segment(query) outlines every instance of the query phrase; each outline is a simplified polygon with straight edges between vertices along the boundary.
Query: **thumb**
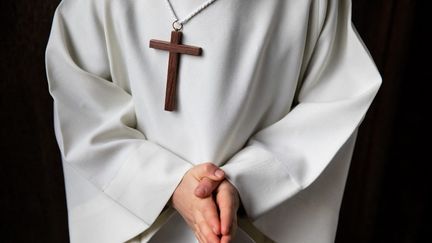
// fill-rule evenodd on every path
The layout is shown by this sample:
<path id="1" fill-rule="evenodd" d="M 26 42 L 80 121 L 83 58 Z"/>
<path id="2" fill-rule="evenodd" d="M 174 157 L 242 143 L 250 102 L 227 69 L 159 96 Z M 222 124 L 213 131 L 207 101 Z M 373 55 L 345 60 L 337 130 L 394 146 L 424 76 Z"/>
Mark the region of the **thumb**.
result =
<path id="1" fill-rule="evenodd" d="M 205 177 L 215 181 L 221 181 L 224 179 L 225 175 L 224 171 L 217 166 L 212 163 L 208 162 L 196 166 L 194 170 L 194 174 L 197 179 L 200 180 Z"/>
<path id="2" fill-rule="evenodd" d="M 218 187 L 221 182 L 222 181 L 215 181 L 210 179 L 206 177 L 205 177 L 200 180 L 199 184 L 196 188 L 194 192 L 195 196 L 202 198 L 205 198 L 211 195 L 214 190 Z"/>

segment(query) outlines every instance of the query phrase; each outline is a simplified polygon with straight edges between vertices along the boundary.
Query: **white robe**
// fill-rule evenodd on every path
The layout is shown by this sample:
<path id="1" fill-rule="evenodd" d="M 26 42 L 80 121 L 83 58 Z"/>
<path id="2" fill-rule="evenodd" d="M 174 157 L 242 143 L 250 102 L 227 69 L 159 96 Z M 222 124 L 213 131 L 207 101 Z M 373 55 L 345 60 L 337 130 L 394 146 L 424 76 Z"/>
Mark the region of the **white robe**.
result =
<path id="1" fill-rule="evenodd" d="M 340 205 L 357 129 L 379 88 L 382 81 L 373 61 L 351 23 L 351 0 L 219 0 L 196 16 L 184 26 L 183 44 L 203 47 L 203 56 L 181 55 L 176 112 L 167 112 L 164 108 L 168 52 L 149 48 L 149 39 L 169 40 L 173 18 L 164 0 L 63 0 L 56 10 L 46 52 L 46 67 L 50 93 L 54 100 L 55 133 L 61 152 L 65 179 L 70 237 L 71 242 L 125 242 L 132 239 L 144 242 L 153 237 L 154 242 L 194 242 L 192 233 L 173 208 L 163 209 L 185 172 L 194 165 L 210 161 L 221 167 L 238 191 L 248 217 L 243 219 L 276 242 L 293 243 L 326 243 L 334 241 Z M 190 0 L 172 0 L 173 5 L 181 19 L 194 10 L 204 1 Z M 244 238 L 245 222 L 236 242 L 245 242 Z M 260 237 L 256 230 L 248 230 L 255 237 Z"/>

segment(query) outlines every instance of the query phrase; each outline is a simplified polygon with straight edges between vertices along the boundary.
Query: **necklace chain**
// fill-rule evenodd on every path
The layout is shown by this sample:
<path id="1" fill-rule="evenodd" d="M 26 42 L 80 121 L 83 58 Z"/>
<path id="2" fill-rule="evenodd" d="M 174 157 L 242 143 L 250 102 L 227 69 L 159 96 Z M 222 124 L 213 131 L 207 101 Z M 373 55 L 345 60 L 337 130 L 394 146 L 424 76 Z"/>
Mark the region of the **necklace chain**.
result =
<path id="1" fill-rule="evenodd" d="M 206 8 L 218 0 L 209 0 L 199 7 L 194 11 L 186 17 L 180 20 L 174 9 L 170 0 L 166 0 L 166 2 L 171 11 L 171 13 L 173 16 L 175 20 L 175 23 L 180 24 L 178 25 L 182 26 L 185 24 L 192 18 L 198 14 Z"/>

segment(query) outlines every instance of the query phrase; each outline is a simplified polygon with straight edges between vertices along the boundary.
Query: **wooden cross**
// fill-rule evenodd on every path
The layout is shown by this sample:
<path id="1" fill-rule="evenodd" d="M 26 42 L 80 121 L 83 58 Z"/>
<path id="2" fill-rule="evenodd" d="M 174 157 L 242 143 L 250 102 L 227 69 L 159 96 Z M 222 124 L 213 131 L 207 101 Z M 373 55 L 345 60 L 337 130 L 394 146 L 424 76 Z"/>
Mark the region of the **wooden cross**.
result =
<path id="1" fill-rule="evenodd" d="M 166 90 L 165 103 L 165 110 L 169 111 L 173 111 L 176 105 L 175 98 L 176 90 L 179 65 L 180 54 L 185 54 L 197 56 L 200 56 L 203 50 L 199 47 L 184 45 L 181 44 L 182 36 L 182 31 L 171 31 L 171 38 L 170 42 L 158 40 L 150 39 L 150 48 L 153 48 L 161 50 L 169 51 L 168 71 L 167 78 Z"/>

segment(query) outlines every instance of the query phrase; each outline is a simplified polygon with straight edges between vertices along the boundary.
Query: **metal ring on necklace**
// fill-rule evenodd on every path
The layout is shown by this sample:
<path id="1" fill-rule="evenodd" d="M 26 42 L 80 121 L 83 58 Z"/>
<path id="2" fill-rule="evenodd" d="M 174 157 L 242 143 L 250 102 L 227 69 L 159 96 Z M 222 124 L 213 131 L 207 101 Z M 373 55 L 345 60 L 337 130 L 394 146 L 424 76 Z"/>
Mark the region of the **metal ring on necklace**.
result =
<path id="1" fill-rule="evenodd" d="M 175 31 L 179 31 L 182 30 L 183 26 L 184 25 L 177 20 L 175 20 L 172 24 L 172 26 Z"/>

